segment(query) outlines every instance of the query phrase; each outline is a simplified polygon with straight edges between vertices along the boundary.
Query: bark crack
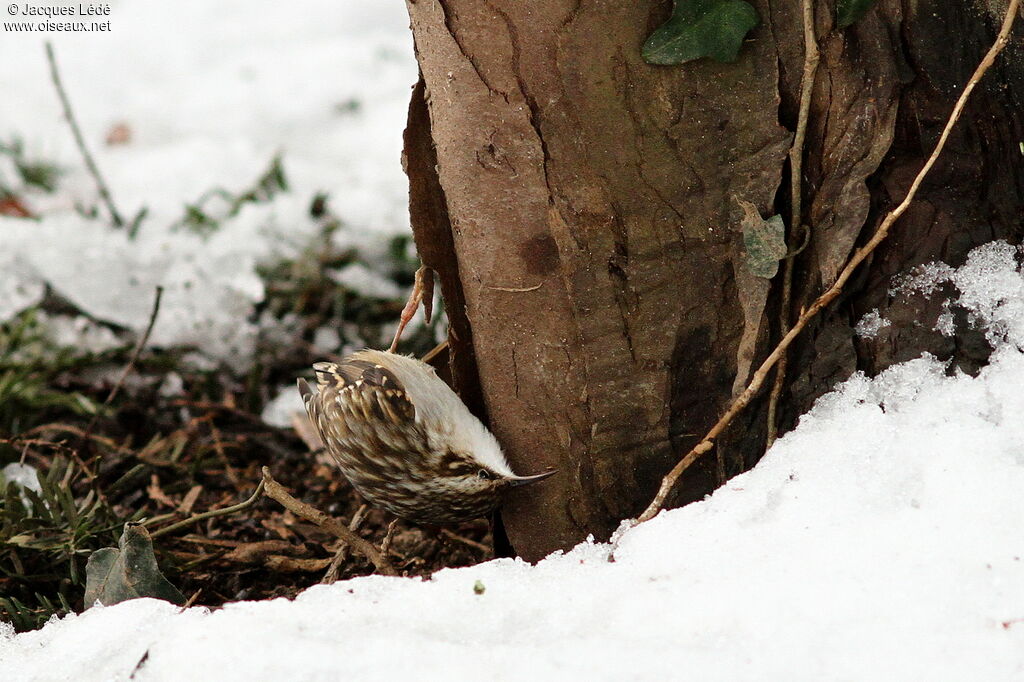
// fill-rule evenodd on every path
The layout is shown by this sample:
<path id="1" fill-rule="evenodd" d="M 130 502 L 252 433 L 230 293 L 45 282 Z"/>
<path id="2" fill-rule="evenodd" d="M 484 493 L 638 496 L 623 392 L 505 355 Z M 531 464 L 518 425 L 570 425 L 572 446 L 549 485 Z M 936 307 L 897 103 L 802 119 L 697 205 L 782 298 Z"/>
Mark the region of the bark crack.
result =
<path id="1" fill-rule="evenodd" d="M 511 356 L 513 375 L 514 391 L 516 398 L 520 398 L 520 384 L 518 374 L 518 369 L 515 344 L 514 341 L 511 345 Z"/>
<path id="2" fill-rule="evenodd" d="M 645 156 L 639 142 L 644 138 L 644 127 L 638 117 L 639 108 L 630 94 L 633 86 L 633 78 L 628 61 L 620 51 L 617 57 L 625 77 L 625 82 L 621 88 L 626 105 L 626 109 L 633 127 L 633 145 L 636 159 L 635 164 L 638 178 L 651 192 L 658 200 L 672 211 L 684 225 L 686 221 L 684 216 L 645 175 L 644 166 Z M 697 174 L 691 170 L 691 174 L 698 178 L 698 182 L 702 185 Z"/>
<path id="3" fill-rule="evenodd" d="M 460 52 L 473 69 L 479 80 L 487 89 L 491 93 L 500 96 L 507 104 L 509 101 L 508 94 L 493 86 L 485 75 L 477 60 L 466 48 L 457 32 L 452 24 L 452 20 L 443 3 L 439 3 L 439 7 L 445 27 L 445 28 Z M 453 10 L 451 14 L 457 18 L 457 13 Z"/>
<path id="4" fill-rule="evenodd" d="M 613 294 L 620 317 L 622 335 L 625 341 L 633 364 L 637 360 L 632 337 L 631 326 L 631 307 L 626 295 L 626 288 L 631 294 L 636 306 L 639 302 L 639 297 L 630 280 L 628 271 L 630 262 L 628 230 L 622 217 L 620 208 L 617 203 L 612 202 L 613 236 L 615 253 L 608 259 L 608 271 L 611 276 L 618 281 L 618 285 L 613 287 Z"/>
<path id="5" fill-rule="evenodd" d="M 528 114 L 528 121 L 536 135 L 542 155 L 542 172 L 548 195 L 549 206 L 554 204 L 554 192 L 549 177 L 548 168 L 551 158 L 540 124 L 540 113 L 538 103 L 530 91 L 523 76 L 522 63 L 522 50 L 518 30 L 506 12 L 488 2 L 487 4 L 503 21 L 506 27 L 513 53 L 512 66 L 513 75 L 526 105 Z"/>

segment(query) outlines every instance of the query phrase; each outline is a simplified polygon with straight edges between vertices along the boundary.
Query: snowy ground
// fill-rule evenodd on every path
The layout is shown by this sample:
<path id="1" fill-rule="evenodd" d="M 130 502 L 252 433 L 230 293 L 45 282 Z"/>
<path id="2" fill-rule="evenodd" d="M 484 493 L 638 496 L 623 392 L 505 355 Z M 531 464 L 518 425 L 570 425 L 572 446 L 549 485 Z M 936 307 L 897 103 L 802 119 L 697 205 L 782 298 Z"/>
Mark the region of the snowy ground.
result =
<path id="1" fill-rule="evenodd" d="M 0 629 L 0 668 L 8 679 L 127 679 L 177 681 L 208 670 L 219 679 L 425 679 L 1014 680 L 1024 676 L 1024 425 L 1024 276 L 1018 266 L 1020 250 L 998 242 L 979 249 L 951 279 L 997 349 L 990 365 L 976 377 L 946 373 L 946 365 L 928 356 L 891 368 L 873 380 L 857 374 L 821 400 L 754 470 L 735 478 L 706 501 L 667 513 L 622 535 L 616 546 L 588 543 L 532 566 L 512 559 L 440 572 L 428 581 L 372 577 L 312 588 L 291 602 L 236 603 L 212 613 L 205 608 L 179 609 L 161 601 L 139 600 L 54 620 L 39 631 L 19 635 Z"/>
<path id="2" fill-rule="evenodd" d="M 401 137 L 410 90 L 417 74 L 404 4 L 377 0 L 312 0 L 296 5 L 236 0 L 116 0 L 110 3 L 110 33 L 0 33 L 0 142 L 20 135 L 31 158 L 58 162 L 68 173 L 54 196 L 31 195 L 26 198 L 41 222 L 0 217 L 0 321 L 37 302 L 45 283 L 95 317 L 139 330 L 145 326 L 157 284 L 165 286 L 164 304 L 151 341 L 154 346 L 197 345 L 211 358 L 245 363 L 257 328 L 247 317 L 265 294 L 255 263 L 289 256 L 302 248 L 316 229 L 306 212 L 316 192 L 329 192 L 331 207 L 346 224 L 336 240 L 382 250 L 381 236 L 408 230 L 406 181 L 400 166 Z M 217 186 L 236 192 L 250 187 L 280 152 L 291 189 L 267 204 L 247 207 L 208 239 L 167 228 L 183 215 L 183 207 Z M 96 205 L 95 185 L 84 167 L 50 81 L 42 39 L 52 38 L 63 79 L 86 139 L 126 220 L 146 206 L 149 212 L 135 240 L 99 221 L 86 219 L 74 210 L 75 203 Z M 121 123 L 131 132 L 128 143 L 108 145 L 107 135 Z M 0 180 L 13 174 L 0 163 Z"/>
<path id="3" fill-rule="evenodd" d="M 623 534 L 616 546 L 588 543 L 532 566 L 507 559 L 436 574 L 430 581 L 371 577 L 310 589 L 293 602 L 236 603 L 215 612 L 141 600 L 73 615 L 21 636 L 0 623 L 0 679 L 143 680 L 396 679 L 1007 680 L 1024 678 L 1024 323 L 1024 282 L 1015 248 L 997 244 L 980 249 L 959 272 L 933 267 L 926 276 L 951 279 L 998 349 L 979 377 L 948 376 L 944 364 L 927 357 L 892 368 L 874 379 L 856 375 L 821 400 L 754 470 L 734 479 L 704 502 L 671 512 Z M 138 328 L 144 325 L 156 283 L 169 287 L 155 342 L 198 343 L 213 357 L 228 357 L 254 333 L 246 315 L 263 294 L 252 264 L 289 250 L 311 229 L 304 212 L 314 191 L 327 190 L 349 228 L 341 238 L 356 240 L 406 229 L 405 185 L 398 163 L 404 109 L 415 69 L 401 2 L 319 0 L 289 5 L 221 0 L 111 2 L 112 34 L 64 36 L 55 43 L 75 109 L 124 214 L 148 205 L 151 215 L 135 240 L 77 216 L 67 193 L 32 199 L 45 217 L 39 224 L 0 218 L 0 318 L 34 302 L 44 281 L 91 313 Z M 0 135 L 20 133 L 32 152 L 67 166 L 72 200 L 94 197 L 48 81 L 39 37 L 6 33 L 0 41 L 0 69 Z M 238 189 L 249 184 L 280 150 L 294 190 L 267 205 L 247 209 L 209 240 L 165 230 L 188 202 L 216 184 Z M 103 145 L 108 128 L 123 120 L 134 132 L 130 145 Z M 864 333 L 887 323 L 871 318 Z M 921 276 L 909 288 L 928 288 Z M 191 296 L 189 286 L 211 295 Z"/>

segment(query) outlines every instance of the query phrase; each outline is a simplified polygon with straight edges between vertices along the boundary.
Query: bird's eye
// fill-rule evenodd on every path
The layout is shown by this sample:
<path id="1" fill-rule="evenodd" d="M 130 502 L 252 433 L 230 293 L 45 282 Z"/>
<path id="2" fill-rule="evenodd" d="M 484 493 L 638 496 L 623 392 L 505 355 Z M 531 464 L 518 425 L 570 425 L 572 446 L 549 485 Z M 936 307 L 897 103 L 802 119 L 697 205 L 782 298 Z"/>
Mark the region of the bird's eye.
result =
<path id="1" fill-rule="evenodd" d="M 478 477 L 484 480 L 491 480 L 492 476 L 491 473 L 484 469 L 480 469 L 478 472 Z"/>

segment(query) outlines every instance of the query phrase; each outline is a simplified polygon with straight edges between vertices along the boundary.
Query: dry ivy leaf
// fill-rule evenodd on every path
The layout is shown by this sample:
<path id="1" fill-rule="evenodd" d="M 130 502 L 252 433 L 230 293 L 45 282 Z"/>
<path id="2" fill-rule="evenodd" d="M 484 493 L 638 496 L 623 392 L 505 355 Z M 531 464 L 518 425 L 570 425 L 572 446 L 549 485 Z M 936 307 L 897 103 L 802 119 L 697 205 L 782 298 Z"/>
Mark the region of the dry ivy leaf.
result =
<path id="1" fill-rule="evenodd" d="M 744 389 L 748 380 L 755 355 L 757 341 L 761 331 L 763 316 L 770 287 L 770 280 L 756 274 L 750 266 L 749 250 L 737 244 L 734 248 L 733 265 L 738 298 L 743 312 L 744 323 L 743 332 L 737 350 L 736 360 L 737 368 L 732 391 L 734 397 Z M 744 247 L 746 243 L 747 225 L 763 222 L 757 209 L 753 203 L 737 198 L 737 202 L 745 213 L 741 221 L 741 228 L 744 234 Z M 774 260 L 775 270 L 778 266 L 778 261 Z"/>
<path id="2" fill-rule="evenodd" d="M 97 601 L 107 606 L 131 599 L 145 597 L 161 599 L 180 605 L 185 601 L 184 596 L 163 576 L 158 567 L 149 532 L 139 524 L 127 523 L 117 548 L 110 547 L 97 550 L 91 555 L 86 565 L 86 581 L 85 604 L 87 609 Z"/>
<path id="3" fill-rule="evenodd" d="M 778 272 L 779 261 L 787 254 L 785 239 L 785 225 L 781 216 L 776 215 L 764 220 L 753 203 L 740 199 L 736 200 L 745 212 L 740 225 L 743 233 L 747 267 L 755 276 L 767 279 L 773 278 Z"/>

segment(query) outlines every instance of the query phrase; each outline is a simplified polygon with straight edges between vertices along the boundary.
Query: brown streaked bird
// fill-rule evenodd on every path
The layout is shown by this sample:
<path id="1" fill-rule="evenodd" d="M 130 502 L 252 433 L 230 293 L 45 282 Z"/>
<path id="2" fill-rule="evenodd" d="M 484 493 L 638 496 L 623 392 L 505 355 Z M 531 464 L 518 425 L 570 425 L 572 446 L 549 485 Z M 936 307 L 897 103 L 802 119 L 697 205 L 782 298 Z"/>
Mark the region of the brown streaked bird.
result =
<path id="1" fill-rule="evenodd" d="M 494 437 L 429 365 L 416 359 L 384 351 L 365 350 L 350 355 L 338 363 L 324 362 L 313 364 L 319 391 L 315 391 L 301 378 L 297 384 L 309 416 L 329 452 L 355 489 L 370 503 L 412 522 L 435 525 L 450 524 L 484 516 L 500 505 L 503 493 L 510 488 L 548 478 L 554 471 L 528 476 L 515 476 Z"/>

